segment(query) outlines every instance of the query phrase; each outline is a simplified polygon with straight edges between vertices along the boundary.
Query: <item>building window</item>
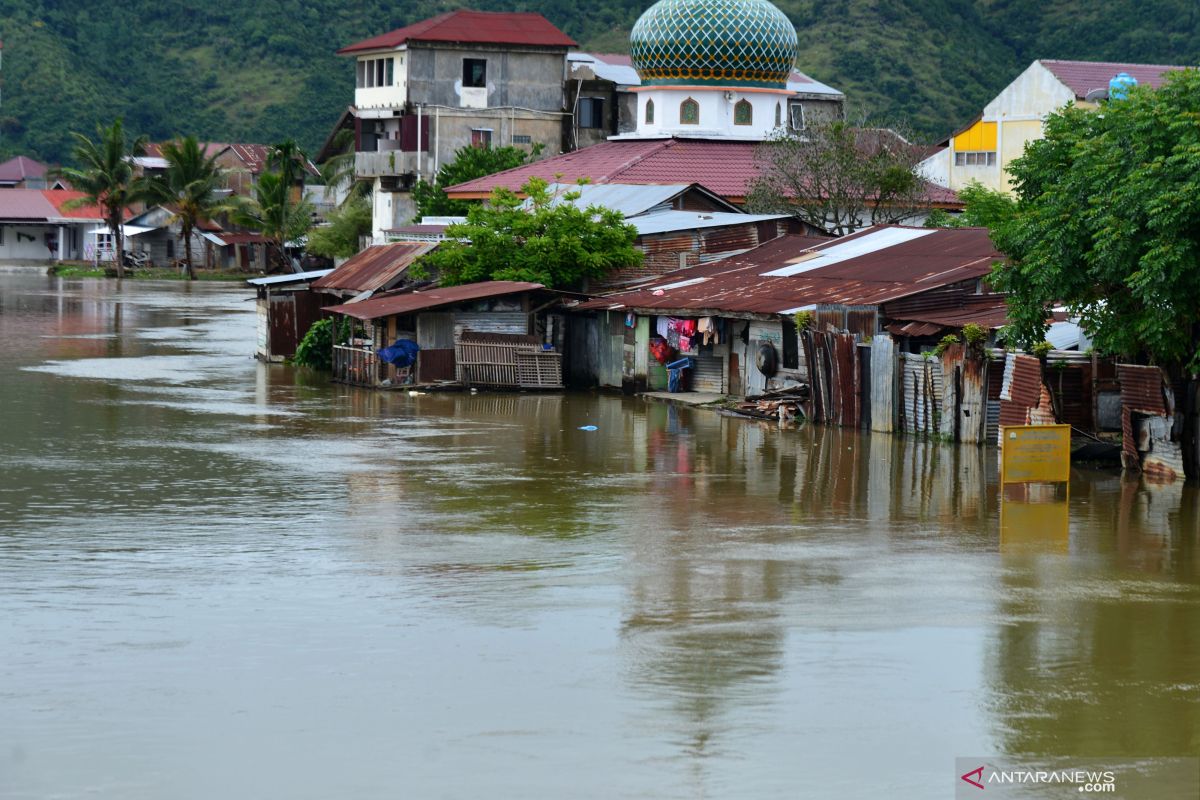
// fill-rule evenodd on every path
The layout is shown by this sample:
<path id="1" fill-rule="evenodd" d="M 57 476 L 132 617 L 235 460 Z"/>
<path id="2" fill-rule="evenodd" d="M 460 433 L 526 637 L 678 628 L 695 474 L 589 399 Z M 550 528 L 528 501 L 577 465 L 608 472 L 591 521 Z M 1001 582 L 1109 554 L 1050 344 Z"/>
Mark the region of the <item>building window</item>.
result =
<path id="1" fill-rule="evenodd" d="M 654 124 L 654 103 L 652 99 L 648 99 L 645 108 L 645 124 L 649 125 Z"/>
<path id="2" fill-rule="evenodd" d="M 4 246 L 4 226 L 0 225 L 0 246 Z"/>
<path id="3" fill-rule="evenodd" d="M 955 166 L 994 166 L 996 163 L 996 154 L 993 150 L 988 152 L 955 152 Z"/>
<path id="4" fill-rule="evenodd" d="M 166 241 L 166 257 L 169 259 L 174 259 L 175 255 L 175 242 L 173 238 L 168 238 Z"/>
<path id="5" fill-rule="evenodd" d="M 578 126 L 582 128 L 603 128 L 603 98 L 578 98 Z"/>
<path id="6" fill-rule="evenodd" d="M 789 124 L 792 129 L 797 131 L 804 130 L 806 126 L 805 114 L 803 105 L 798 104 L 790 104 L 788 108 L 789 116 Z"/>
<path id="7" fill-rule="evenodd" d="M 751 125 L 753 121 L 753 111 L 752 106 L 747 99 L 742 99 L 735 104 L 734 109 L 734 125 Z"/>
<path id="8" fill-rule="evenodd" d="M 493 129 L 471 129 L 471 142 L 472 146 L 477 147 L 490 148 L 492 141 Z"/>
<path id="9" fill-rule="evenodd" d="M 774 118 L 774 126 L 777 128 L 782 125 L 782 108 L 781 103 L 777 102 L 775 107 Z"/>
<path id="10" fill-rule="evenodd" d="M 486 88 L 486 59 L 463 58 L 463 71 L 462 86 L 468 88 Z"/>
<path id="11" fill-rule="evenodd" d="M 373 59 L 363 59 L 358 62 L 356 74 L 356 88 L 373 88 L 393 85 L 394 79 L 394 57 Z"/>
<path id="12" fill-rule="evenodd" d="M 532 144 L 532 139 L 531 135 L 514 134 L 511 138 L 512 144 Z"/>
<path id="13" fill-rule="evenodd" d="M 699 122 L 699 106 L 697 101 L 690 97 L 681 103 L 680 108 L 680 124 L 689 125 L 697 125 Z"/>

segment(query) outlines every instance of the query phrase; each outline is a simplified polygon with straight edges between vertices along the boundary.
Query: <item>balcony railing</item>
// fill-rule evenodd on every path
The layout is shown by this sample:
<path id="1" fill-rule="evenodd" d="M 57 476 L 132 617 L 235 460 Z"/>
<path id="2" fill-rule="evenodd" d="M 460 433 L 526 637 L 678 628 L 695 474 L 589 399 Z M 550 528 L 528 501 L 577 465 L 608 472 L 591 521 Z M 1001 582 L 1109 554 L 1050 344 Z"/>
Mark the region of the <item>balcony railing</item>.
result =
<path id="1" fill-rule="evenodd" d="M 379 361 L 370 348 L 340 345 L 335 345 L 333 349 L 333 378 L 335 382 L 363 386 L 376 386 L 378 382 Z"/>

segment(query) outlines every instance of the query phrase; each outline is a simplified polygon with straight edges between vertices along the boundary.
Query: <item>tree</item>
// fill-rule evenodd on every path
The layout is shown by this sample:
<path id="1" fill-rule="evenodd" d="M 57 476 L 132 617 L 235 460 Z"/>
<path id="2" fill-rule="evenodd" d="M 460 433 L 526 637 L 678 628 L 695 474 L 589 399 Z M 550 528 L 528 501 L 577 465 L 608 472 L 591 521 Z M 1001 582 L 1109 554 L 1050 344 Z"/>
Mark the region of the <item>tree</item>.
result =
<path id="1" fill-rule="evenodd" d="M 359 252 L 360 237 L 371 233 L 372 215 L 369 201 L 361 197 L 351 197 L 339 208 L 327 213 L 327 225 L 314 228 L 309 235 L 307 250 L 312 253 L 331 258 L 347 258 Z"/>
<path id="2" fill-rule="evenodd" d="M 313 205 L 305 199 L 292 200 L 290 196 L 294 185 L 279 171 L 269 171 L 261 174 L 255 188 L 255 198 L 235 198 L 231 212 L 231 218 L 235 223 L 259 232 L 271 240 L 273 258 L 276 268 L 282 269 L 287 267 L 286 243 L 304 236 L 312 227 Z"/>
<path id="3" fill-rule="evenodd" d="M 464 182 L 520 166 L 537 157 L 543 147 L 539 143 L 532 145 L 532 152 L 527 152 L 517 147 L 509 146 L 494 148 L 489 147 L 465 146 L 455 152 L 453 160 L 439 169 L 432 184 L 420 180 L 414 188 L 412 195 L 417 210 L 415 222 L 424 216 L 464 216 L 474 204 L 469 201 L 450 200 L 446 195 L 445 188 Z"/>
<path id="4" fill-rule="evenodd" d="M 83 193 L 83 197 L 69 202 L 68 206 L 96 205 L 100 207 L 115 246 L 114 255 L 118 278 L 124 277 L 124 239 L 123 222 L 127 208 L 143 199 L 144 185 L 135 176 L 132 158 L 144 154 L 147 138 L 141 135 L 130 141 L 125 132 L 122 118 L 117 118 L 109 127 L 97 126 L 98 140 L 94 141 L 79 133 L 71 133 L 75 140 L 72 156 L 79 167 L 67 167 L 57 170 L 56 174 L 67 180 L 77 190 Z"/>
<path id="5" fill-rule="evenodd" d="M 347 185 L 346 195 L 339 204 L 344 206 L 351 201 L 371 196 L 371 181 L 357 177 L 355 167 L 354 131 L 350 129 L 341 129 L 333 136 L 332 146 L 337 152 L 321 164 L 319 169 L 321 178 L 325 185 L 325 196 L 327 200 L 336 196 L 340 186 Z"/>
<path id="6" fill-rule="evenodd" d="M 221 191 L 225 185 L 225 172 L 217 162 L 218 154 L 206 155 L 206 146 L 202 146 L 194 135 L 164 143 L 161 150 L 167 166 L 163 173 L 149 180 L 147 186 L 148 199 L 167 206 L 181 226 L 185 262 L 189 279 L 196 280 L 191 248 L 191 236 L 197 224 L 231 209 L 232 205 Z"/>
<path id="7" fill-rule="evenodd" d="M 926 208 L 927 183 L 915 171 L 923 156 L 922 149 L 891 129 L 857 127 L 841 120 L 810 126 L 800 133 L 782 132 L 765 141 L 755 153 L 761 176 L 752 185 L 747 204 L 752 211 L 790 213 L 808 224 L 831 235 L 844 235 L 869 225 L 899 223 L 914 216 Z"/>
<path id="8" fill-rule="evenodd" d="M 1011 218 L 1016 208 L 1016 202 L 1013 197 L 1004 192 L 987 188 L 976 181 L 972 181 L 957 193 L 964 206 L 963 212 L 955 216 L 938 209 L 931 211 L 925 223 L 926 227 L 960 228 L 965 227 L 984 227 L 990 230 L 996 228 L 1003 222 Z"/>
<path id="9" fill-rule="evenodd" d="M 446 227 L 446 241 L 414 265 L 417 276 L 436 272 L 443 286 L 490 280 L 531 281 L 553 288 L 577 288 L 586 278 L 599 278 L 614 269 L 640 264 L 642 253 L 634 246 L 637 230 L 625 222 L 621 212 L 597 206 L 580 207 L 578 191 L 552 195 L 545 181 L 535 178 L 522 187 L 528 203 L 507 189 L 494 190 L 490 204 L 471 207 L 466 222 Z"/>
<path id="10" fill-rule="evenodd" d="M 1028 144 L 1024 155 L 1009 166 L 1017 199 L 1014 215 L 992 232 L 995 243 L 1010 259 L 993 270 L 992 285 L 1008 293 L 1011 336 L 1021 345 L 1042 341 L 1050 306 L 1061 303 L 1079 318 L 1098 351 L 1149 361 L 1175 372 L 1200 370 L 1200 119 L 1200 73 L 1190 70 L 1173 73 L 1161 89 L 1137 88 L 1125 99 L 1105 102 L 1098 113 L 1072 106 L 1046 119 L 1045 138 Z"/>

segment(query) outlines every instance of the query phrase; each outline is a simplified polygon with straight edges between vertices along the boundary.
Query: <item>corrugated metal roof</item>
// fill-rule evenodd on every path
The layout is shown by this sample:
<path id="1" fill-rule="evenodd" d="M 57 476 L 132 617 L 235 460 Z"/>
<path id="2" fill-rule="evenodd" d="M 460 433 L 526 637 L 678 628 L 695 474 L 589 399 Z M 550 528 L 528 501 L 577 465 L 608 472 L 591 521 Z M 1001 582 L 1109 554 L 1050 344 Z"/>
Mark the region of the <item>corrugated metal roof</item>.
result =
<path id="1" fill-rule="evenodd" d="M 584 179 L 593 184 L 668 184 L 695 183 L 728 200 L 741 200 L 747 196 L 762 167 L 755 152 L 761 143 L 754 141 L 675 138 L 612 140 L 449 187 L 446 191 L 450 197 L 459 199 L 486 198 L 495 188 L 503 187 L 517 192 L 533 176 L 549 182 L 574 183 Z M 957 195 L 948 189 L 927 183 L 927 201 L 937 206 L 962 207 Z"/>
<path id="2" fill-rule="evenodd" d="M 1166 414 L 1166 407 L 1163 394 L 1163 373 L 1158 367 L 1123 364 L 1119 364 L 1117 368 L 1121 394 L 1122 405 L 1130 410 L 1155 414 Z"/>
<path id="3" fill-rule="evenodd" d="M 920 309 L 893 314 L 885 307 L 884 312 L 890 318 L 916 324 L 934 325 L 937 329 L 946 328 L 960 328 L 969 323 L 977 324 L 992 330 L 998 329 L 1007 324 L 1007 305 L 1005 295 L 999 294 L 972 295 L 966 298 L 948 298 L 944 301 L 925 306 Z M 907 335 L 928 335 L 926 334 L 908 333 Z"/>
<path id="4" fill-rule="evenodd" d="M 770 220 L 787 219 L 789 215 L 771 214 L 754 215 L 729 212 L 699 212 L 668 210 L 628 218 L 626 222 L 636 227 L 639 235 L 645 235 L 708 228 L 750 224 Z"/>
<path id="5" fill-rule="evenodd" d="M 84 205 L 77 208 L 69 208 L 65 205 L 70 201 L 82 198 L 83 192 L 68 190 L 9 188 L 0 191 L 0 220 L 38 222 L 103 221 L 101 209 L 93 205 Z M 126 219 L 130 218 L 133 214 L 127 210 Z"/>
<path id="6" fill-rule="evenodd" d="M 328 275 L 314 282 L 314 288 L 343 290 L 355 292 L 376 291 L 387 288 L 418 258 L 438 246 L 434 243 L 414 242 L 400 242 L 389 244 L 372 246 L 352 257 Z"/>
<path id="7" fill-rule="evenodd" d="M 19 155 L 0 164 L 0 182 L 9 183 L 19 182 L 27 178 L 36 177 L 43 177 L 46 173 L 48 168 L 43 164 L 25 156 Z"/>
<path id="8" fill-rule="evenodd" d="M 797 70 L 793 70 L 788 78 L 787 87 L 790 91 L 797 93 L 828 95 L 835 97 L 845 97 L 841 91 L 820 82 Z"/>
<path id="9" fill-rule="evenodd" d="M 376 297 L 356 303 L 350 303 L 327 307 L 325 311 L 343 314 L 364 320 L 414 312 L 449 304 L 500 296 L 545 288 L 542 284 L 526 282 L 504 281 L 489 281 L 457 286 L 402 293 Z"/>
<path id="10" fill-rule="evenodd" d="M 249 279 L 246 282 L 251 285 L 257 286 L 286 284 L 291 283 L 300 283 L 316 279 L 328 274 L 334 270 L 330 269 L 323 269 L 304 272 L 268 276 Z"/>
<path id="11" fill-rule="evenodd" d="M 492 12 L 459 10 L 445 13 L 341 48 L 337 54 L 349 54 L 365 51 L 397 48 L 409 41 L 474 43 L 479 44 L 505 44 L 562 48 L 574 47 L 578 44 L 540 14 L 528 12 Z"/>
<path id="12" fill-rule="evenodd" d="M 634 291 L 618 293 L 586 302 L 579 307 L 590 309 L 638 308 L 776 314 L 819 303 L 874 305 L 990 273 L 992 263 L 1001 256 L 991 243 L 985 228 L 933 229 L 931 234 L 901 242 L 830 265 L 788 276 L 766 275 L 793 260 L 811 258 L 825 248 L 840 246 L 857 237 L 864 237 L 880 229 L 871 229 L 833 241 L 786 235 L 731 258 L 670 273 Z M 887 226 L 883 229 L 906 229 L 902 226 Z"/>
<path id="13" fill-rule="evenodd" d="M 640 77 L 632 66 L 629 56 L 621 56 L 610 54 L 595 54 L 580 52 L 571 52 L 566 56 L 573 74 L 583 68 L 589 68 L 597 79 L 610 81 L 620 86 L 640 86 Z"/>
<path id="14" fill-rule="evenodd" d="M 1078 99 L 1083 99 L 1091 91 L 1097 89 L 1107 89 L 1111 79 L 1121 72 L 1127 73 L 1136 79 L 1140 85 L 1146 85 L 1157 88 L 1165 82 L 1167 73 L 1189 68 L 1184 66 L 1172 65 L 1155 65 L 1112 62 L 1096 62 L 1040 59 L 1039 63 L 1051 72 L 1066 86 L 1073 91 Z"/>
<path id="15" fill-rule="evenodd" d="M 627 217 L 632 217 L 664 204 L 686 191 L 692 185 L 679 183 L 654 185 L 614 183 L 578 185 L 574 184 L 554 183 L 548 187 L 553 196 L 551 204 L 556 205 L 566 202 L 565 198 L 567 193 L 580 195 L 571 203 L 581 208 L 599 206 L 620 212 Z"/>

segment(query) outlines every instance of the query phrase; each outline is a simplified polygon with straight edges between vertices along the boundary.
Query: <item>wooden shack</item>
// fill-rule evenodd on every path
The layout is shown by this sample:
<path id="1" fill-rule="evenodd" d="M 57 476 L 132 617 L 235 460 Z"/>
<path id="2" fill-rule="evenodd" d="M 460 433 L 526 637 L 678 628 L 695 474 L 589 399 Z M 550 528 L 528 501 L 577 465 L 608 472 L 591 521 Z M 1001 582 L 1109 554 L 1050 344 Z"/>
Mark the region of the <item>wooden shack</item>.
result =
<path id="1" fill-rule="evenodd" d="M 564 295 L 532 282 L 490 281 L 459 286 L 377 295 L 367 300 L 328 307 L 324 310 L 350 322 L 339 325 L 333 353 L 334 381 L 356 385 L 375 386 L 409 382 L 423 384 L 459 382 L 465 385 L 500 388 L 561 388 L 565 317 L 560 311 Z M 401 370 L 380 360 L 376 352 L 400 339 L 410 339 L 420 346 L 415 370 Z"/>
<path id="2" fill-rule="evenodd" d="M 308 272 L 277 275 L 250 279 L 246 282 L 255 288 L 257 293 L 256 310 L 256 357 L 267 362 L 280 362 L 293 356 L 299 343 L 313 323 L 320 318 L 323 297 L 309 291 L 312 282 L 328 274 L 331 270 L 317 270 Z"/>

